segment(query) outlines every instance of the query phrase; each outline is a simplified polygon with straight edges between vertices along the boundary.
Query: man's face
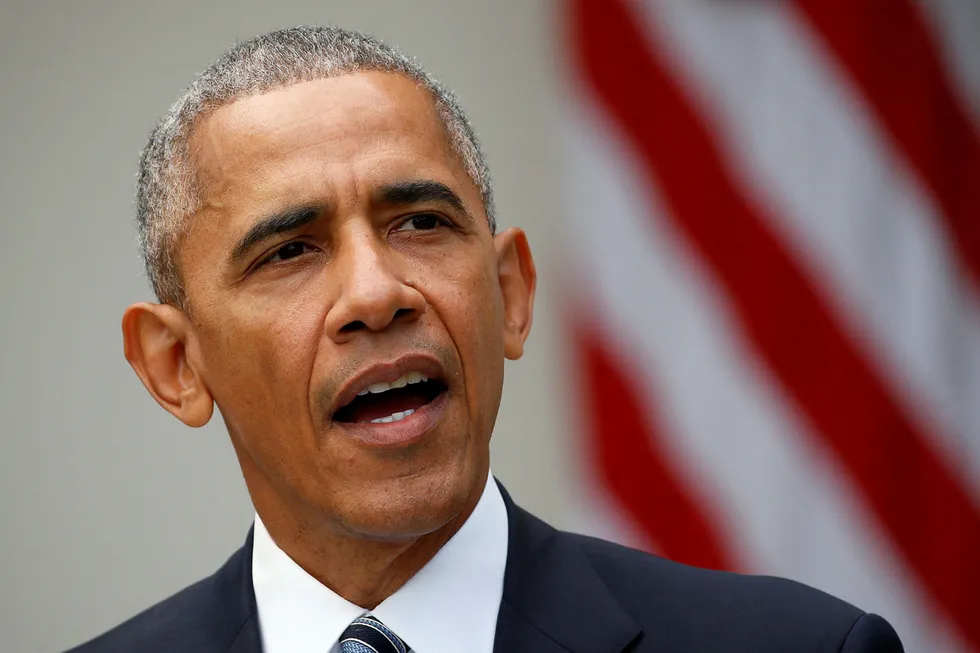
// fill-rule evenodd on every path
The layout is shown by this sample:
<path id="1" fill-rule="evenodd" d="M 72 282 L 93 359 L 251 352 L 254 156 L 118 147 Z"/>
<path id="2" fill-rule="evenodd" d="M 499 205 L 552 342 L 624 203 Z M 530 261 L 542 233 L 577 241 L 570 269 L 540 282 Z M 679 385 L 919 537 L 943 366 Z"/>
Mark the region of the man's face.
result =
<path id="1" fill-rule="evenodd" d="M 477 188 L 450 149 L 430 96 L 405 76 L 371 72 L 298 84 L 223 106 L 197 126 L 191 141 L 205 201 L 180 244 L 180 261 L 193 327 L 187 353 L 225 419 L 255 503 L 298 511 L 351 534 L 372 537 L 412 537 L 440 528 L 481 492 L 489 462 L 489 441 L 500 399 L 507 337 L 507 292 L 500 280 L 501 253 L 514 234 L 492 237 Z M 404 387 L 380 391 L 396 378 Z"/>

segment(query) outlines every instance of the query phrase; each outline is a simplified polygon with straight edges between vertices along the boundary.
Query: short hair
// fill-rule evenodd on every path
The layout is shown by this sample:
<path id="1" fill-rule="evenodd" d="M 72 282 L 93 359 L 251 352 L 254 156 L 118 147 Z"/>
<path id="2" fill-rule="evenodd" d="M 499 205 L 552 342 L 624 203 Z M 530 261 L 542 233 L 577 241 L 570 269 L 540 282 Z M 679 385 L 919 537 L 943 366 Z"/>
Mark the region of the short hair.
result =
<path id="1" fill-rule="evenodd" d="M 201 190 L 190 153 L 189 140 L 196 125 L 215 110 L 234 101 L 298 83 L 339 76 L 360 71 L 389 72 L 409 77 L 431 95 L 450 147 L 478 189 L 492 234 L 496 231 L 492 185 L 489 169 L 476 134 L 455 96 L 419 64 L 378 39 L 353 31 L 330 26 L 302 26 L 267 33 L 236 45 L 204 70 L 176 101 L 152 131 L 140 158 L 136 206 L 140 252 L 154 292 L 159 301 L 189 308 L 178 264 L 178 246 L 186 228 L 187 218 L 200 207 Z"/>

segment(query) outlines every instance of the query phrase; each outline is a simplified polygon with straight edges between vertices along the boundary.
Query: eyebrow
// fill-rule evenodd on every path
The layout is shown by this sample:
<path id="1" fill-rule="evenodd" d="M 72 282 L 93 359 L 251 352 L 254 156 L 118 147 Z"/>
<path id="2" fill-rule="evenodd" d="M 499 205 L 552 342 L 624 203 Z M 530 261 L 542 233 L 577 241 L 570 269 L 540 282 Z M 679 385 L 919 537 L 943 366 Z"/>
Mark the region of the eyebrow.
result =
<path id="1" fill-rule="evenodd" d="M 230 259 L 234 263 L 239 263 L 255 245 L 275 236 L 294 231 L 318 219 L 327 210 L 321 205 L 304 205 L 283 210 L 261 220 L 251 227 L 233 248 Z M 404 206 L 429 202 L 437 202 L 449 205 L 471 220 L 473 219 L 458 194 L 445 184 L 432 180 L 419 180 L 398 182 L 382 185 L 374 194 L 375 202 L 380 204 Z"/>
<path id="2" fill-rule="evenodd" d="M 410 205 L 428 202 L 439 202 L 450 206 L 472 220 L 472 217 L 459 195 L 448 186 L 440 182 L 429 180 L 417 180 L 391 183 L 380 187 L 375 193 L 375 201 L 380 204 L 395 205 Z"/>
<path id="3" fill-rule="evenodd" d="M 247 233 L 241 238 L 232 251 L 230 258 L 232 262 L 239 262 L 257 244 L 277 235 L 294 231 L 307 224 L 314 221 L 324 213 L 324 206 L 307 205 L 286 209 L 261 220 L 251 227 Z"/>

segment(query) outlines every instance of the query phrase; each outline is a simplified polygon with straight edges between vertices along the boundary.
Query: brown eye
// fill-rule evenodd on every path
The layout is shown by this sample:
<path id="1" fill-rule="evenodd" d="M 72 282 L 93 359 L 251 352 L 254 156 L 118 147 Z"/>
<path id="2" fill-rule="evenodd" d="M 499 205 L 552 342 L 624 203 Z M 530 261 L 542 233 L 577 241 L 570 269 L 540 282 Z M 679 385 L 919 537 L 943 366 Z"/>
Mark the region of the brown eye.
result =
<path id="1" fill-rule="evenodd" d="M 277 249 L 273 254 L 263 261 L 263 263 L 272 263 L 284 261 L 300 256 L 307 251 L 310 247 L 307 243 L 300 241 L 294 241 L 285 244 Z"/>
<path id="2" fill-rule="evenodd" d="M 444 220 L 434 213 L 422 213 L 413 216 L 407 220 L 400 226 L 398 230 L 403 231 L 413 231 L 432 230 L 444 224 Z"/>

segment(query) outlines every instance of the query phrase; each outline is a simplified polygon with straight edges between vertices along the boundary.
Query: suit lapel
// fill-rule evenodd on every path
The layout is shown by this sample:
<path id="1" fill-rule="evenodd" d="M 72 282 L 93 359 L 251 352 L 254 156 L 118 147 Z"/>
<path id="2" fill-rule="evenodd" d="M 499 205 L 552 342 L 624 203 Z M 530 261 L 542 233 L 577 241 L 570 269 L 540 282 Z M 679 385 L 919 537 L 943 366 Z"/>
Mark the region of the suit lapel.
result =
<path id="1" fill-rule="evenodd" d="M 240 618 L 242 624 L 227 647 L 222 649 L 226 653 L 262 653 L 262 649 L 256 604 L 252 579 L 252 559 L 254 526 L 249 532 L 245 544 L 236 557 L 238 558 L 233 573 L 228 574 L 227 582 L 221 584 L 219 604 L 227 606 Z"/>
<path id="2" fill-rule="evenodd" d="M 503 601 L 498 614 L 497 628 L 494 643 L 494 653 L 510 653 L 514 652 L 539 653 L 568 653 L 569 649 L 560 644 L 539 629 L 533 624 L 510 603 Z"/>
<path id="3" fill-rule="evenodd" d="M 505 490 L 500 487 L 508 512 L 509 539 L 503 598 L 498 619 L 494 649 L 495 653 L 564 653 L 619 653 L 640 634 L 641 630 L 616 600 L 576 541 L 562 534 L 515 505 Z"/>
<path id="4" fill-rule="evenodd" d="M 253 614 L 245 623 L 227 650 L 227 653 L 262 653 L 262 647 L 258 624 L 257 614 Z"/>

